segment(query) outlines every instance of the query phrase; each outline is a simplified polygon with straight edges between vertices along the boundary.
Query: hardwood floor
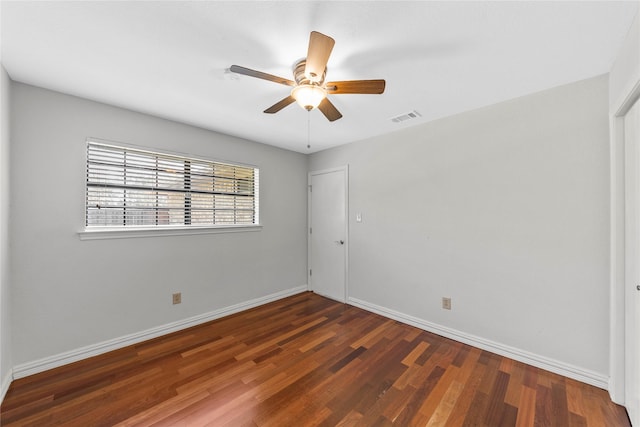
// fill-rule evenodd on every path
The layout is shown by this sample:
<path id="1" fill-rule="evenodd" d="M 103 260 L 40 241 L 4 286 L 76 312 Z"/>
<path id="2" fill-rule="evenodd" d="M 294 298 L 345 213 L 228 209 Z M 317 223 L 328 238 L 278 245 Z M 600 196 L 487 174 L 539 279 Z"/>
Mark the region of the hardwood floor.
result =
<path id="1" fill-rule="evenodd" d="M 254 309 L 176 333 L 13 382 L 0 409 L 2 426 L 202 426 L 390 426 L 630 426 L 625 409 L 611 402 L 606 391 L 423 331 L 350 306 L 337 303 L 311 293 L 303 293 Z"/>

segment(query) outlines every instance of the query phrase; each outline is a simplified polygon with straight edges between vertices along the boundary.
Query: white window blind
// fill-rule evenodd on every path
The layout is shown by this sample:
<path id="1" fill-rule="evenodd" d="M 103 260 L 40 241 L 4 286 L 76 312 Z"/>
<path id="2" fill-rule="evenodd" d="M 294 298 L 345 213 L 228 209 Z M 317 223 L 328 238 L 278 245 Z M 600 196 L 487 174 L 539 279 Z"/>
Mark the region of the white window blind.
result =
<path id="1" fill-rule="evenodd" d="M 259 223 L 258 194 L 259 172 L 257 168 L 211 161 L 118 146 L 89 140 L 87 144 L 86 209 L 86 227 L 113 227 L 214 226 L 251 225 Z"/>

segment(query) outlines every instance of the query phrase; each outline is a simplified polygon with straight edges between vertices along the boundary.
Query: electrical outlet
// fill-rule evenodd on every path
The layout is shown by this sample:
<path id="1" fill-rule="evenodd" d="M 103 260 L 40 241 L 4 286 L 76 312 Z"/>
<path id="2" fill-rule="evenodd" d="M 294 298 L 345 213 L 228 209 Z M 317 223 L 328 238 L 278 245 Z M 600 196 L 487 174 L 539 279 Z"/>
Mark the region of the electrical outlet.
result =
<path id="1" fill-rule="evenodd" d="M 176 304 L 180 304 L 181 302 L 181 293 L 174 293 L 172 296 L 172 301 L 174 305 Z"/>
<path id="2" fill-rule="evenodd" d="M 443 297 L 442 300 L 442 308 L 447 310 L 451 310 L 451 298 L 447 297 Z"/>

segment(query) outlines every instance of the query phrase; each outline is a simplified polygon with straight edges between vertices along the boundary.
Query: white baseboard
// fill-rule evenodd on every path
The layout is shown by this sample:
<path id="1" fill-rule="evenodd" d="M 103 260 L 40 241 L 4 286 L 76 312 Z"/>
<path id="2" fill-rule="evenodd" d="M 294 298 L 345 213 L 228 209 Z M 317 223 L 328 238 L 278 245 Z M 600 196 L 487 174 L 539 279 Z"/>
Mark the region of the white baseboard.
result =
<path id="1" fill-rule="evenodd" d="M 604 375 L 519 349 L 456 330 L 390 309 L 355 298 L 349 296 L 348 303 L 355 306 L 436 334 L 460 342 L 534 366 L 585 383 L 607 390 L 609 378 Z"/>
<path id="2" fill-rule="evenodd" d="M 2 403 L 10 385 L 13 379 L 13 373 L 10 369 L 2 380 L 1 384 L 0 385 L 0 404 Z"/>
<path id="3" fill-rule="evenodd" d="M 304 285 L 268 295 L 192 317 L 136 333 L 95 344 L 19 365 L 13 367 L 13 378 L 21 378 L 55 368 L 81 360 L 171 333 L 194 326 L 232 314 L 262 305 L 290 296 L 307 291 L 309 286 Z"/>

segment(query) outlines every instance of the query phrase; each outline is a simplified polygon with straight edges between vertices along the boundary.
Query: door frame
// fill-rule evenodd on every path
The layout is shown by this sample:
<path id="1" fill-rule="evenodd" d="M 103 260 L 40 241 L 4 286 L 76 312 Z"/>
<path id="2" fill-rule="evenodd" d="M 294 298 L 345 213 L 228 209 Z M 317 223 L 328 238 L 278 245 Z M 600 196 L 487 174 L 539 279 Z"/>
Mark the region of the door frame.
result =
<path id="1" fill-rule="evenodd" d="M 346 303 L 349 295 L 349 243 L 350 239 L 349 232 L 349 165 L 347 165 L 337 167 L 308 172 L 308 191 L 307 210 L 308 214 L 307 233 L 307 252 L 308 256 L 307 267 L 307 286 L 308 290 L 313 290 L 311 276 L 311 268 L 313 255 L 311 249 L 311 242 L 310 233 L 312 221 L 312 176 L 330 173 L 339 172 L 343 172 L 345 195 L 345 227 L 344 234 L 346 238 L 344 254 L 344 261 L 345 265 L 343 298 L 341 302 Z"/>
<path id="2" fill-rule="evenodd" d="M 625 405 L 625 360 L 626 344 L 625 337 L 626 321 L 625 298 L 625 243 L 627 230 L 625 228 L 625 208 L 626 204 L 625 189 L 625 157 L 624 118 L 627 113 L 636 102 L 640 102 L 640 81 L 638 81 L 610 117 L 610 305 L 610 337 L 609 360 L 609 393 L 613 402 Z"/>

